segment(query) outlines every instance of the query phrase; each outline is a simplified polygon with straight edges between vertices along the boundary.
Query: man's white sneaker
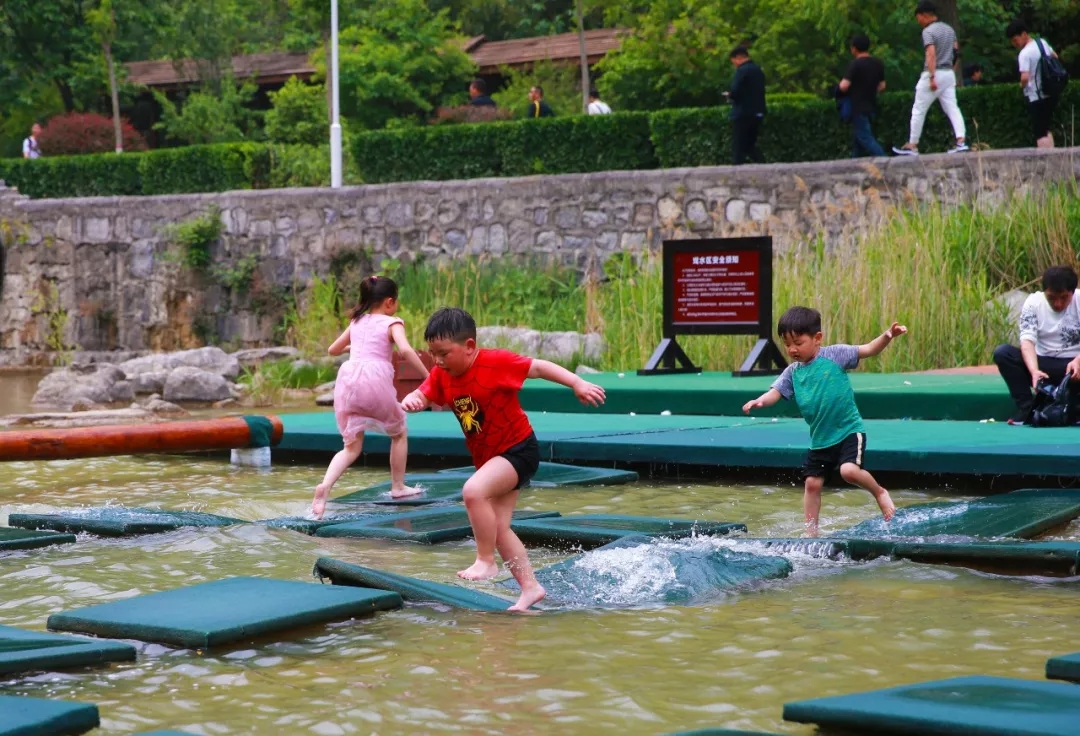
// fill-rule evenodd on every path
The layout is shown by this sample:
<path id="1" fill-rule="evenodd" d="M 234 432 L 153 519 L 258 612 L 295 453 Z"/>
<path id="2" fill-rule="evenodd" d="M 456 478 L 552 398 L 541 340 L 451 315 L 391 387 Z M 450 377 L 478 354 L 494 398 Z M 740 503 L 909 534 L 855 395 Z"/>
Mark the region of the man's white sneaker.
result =
<path id="1" fill-rule="evenodd" d="M 955 153 L 971 151 L 970 150 L 969 146 L 965 143 L 957 143 L 956 145 L 948 150 L 948 153 Z"/>
<path id="2" fill-rule="evenodd" d="M 893 146 L 892 150 L 896 155 L 903 156 L 916 156 L 920 154 L 917 149 L 898 147 Z"/>

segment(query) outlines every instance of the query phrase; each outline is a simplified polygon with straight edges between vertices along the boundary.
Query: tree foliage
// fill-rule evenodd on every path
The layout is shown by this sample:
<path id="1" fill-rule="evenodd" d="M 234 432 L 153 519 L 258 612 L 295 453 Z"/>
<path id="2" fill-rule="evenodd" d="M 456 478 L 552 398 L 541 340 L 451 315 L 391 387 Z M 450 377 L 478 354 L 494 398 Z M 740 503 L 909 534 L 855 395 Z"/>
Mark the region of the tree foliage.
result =
<path id="1" fill-rule="evenodd" d="M 187 144 L 206 144 L 239 142 L 251 137 L 258 115 L 246 107 L 256 92 L 257 86 L 250 81 L 237 85 L 229 74 L 220 82 L 220 93 L 216 94 L 211 91 L 198 91 L 188 95 L 180 107 L 158 91 L 154 94 L 162 110 L 162 121 L 154 127 L 163 131 L 172 139 Z"/>
<path id="2" fill-rule="evenodd" d="M 582 113 L 579 67 L 565 64 L 556 64 L 548 60 L 537 63 L 528 69 L 516 70 L 505 68 L 499 70 L 506 84 L 501 90 L 493 94 L 493 98 L 499 107 L 509 110 L 514 118 L 525 118 L 528 111 L 528 93 L 533 86 L 542 86 L 545 101 L 550 105 L 558 117 Z"/>
<path id="3" fill-rule="evenodd" d="M 321 85 L 306 85 L 293 76 L 286 83 L 282 89 L 269 95 L 273 108 L 265 114 L 265 132 L 269 140 L 279 143 L 320 145 L 326 141 L 328 136 L 329 122 L 325 87 Z"/>

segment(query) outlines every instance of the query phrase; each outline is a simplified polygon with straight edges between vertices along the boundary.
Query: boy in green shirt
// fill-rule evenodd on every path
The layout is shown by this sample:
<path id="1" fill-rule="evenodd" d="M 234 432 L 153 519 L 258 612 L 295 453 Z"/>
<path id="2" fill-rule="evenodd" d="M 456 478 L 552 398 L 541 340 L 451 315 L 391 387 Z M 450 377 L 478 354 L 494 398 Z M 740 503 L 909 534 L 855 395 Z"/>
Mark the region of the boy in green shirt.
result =
<path id="1" fill-rule="evenodd" d="M 805 524 L 808 536 L 817 536 L 822 486 L 837 468 L 845 481 L 863 488 L 873 495 L 886 521 L 894 515 L 895 507 L 889 495 L 863 467 L 866 435 L 846 371 L 857 367 L 859 359 L 879 355 L 894 338 L 907 332 L 907 328 L 894 322 L 889 329 L 869 343 L 858 346 L 837 344 L 822 347 L 821 314 L 816 310 L 805 307 L 792 307 L 783 314 L 778 323 L 778 333 L 793 361 L 764 395 L 745 404 L 742 411 L 749 414 L 752 409 L 774 405 L 782 398 L 796 400 L 802 415 L 810 426 L 811 446 L 803 467 Z"/>

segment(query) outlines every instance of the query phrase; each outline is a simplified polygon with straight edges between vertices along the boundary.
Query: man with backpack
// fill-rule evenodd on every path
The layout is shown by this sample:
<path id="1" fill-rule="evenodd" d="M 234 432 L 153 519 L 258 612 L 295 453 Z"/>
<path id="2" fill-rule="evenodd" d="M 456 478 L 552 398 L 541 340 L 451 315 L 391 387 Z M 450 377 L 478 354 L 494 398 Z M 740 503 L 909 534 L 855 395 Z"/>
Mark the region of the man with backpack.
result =
<path id="1" fill-rule="evenodd" d="M 1053 148 L 1054 144 L 1051 129 L 1052 117 L 1060 96 L 1068 80 L 1068 75 L 1053 49 L 1044 39 L 1032 39 L 1024 22 L 1016 19 L 1007 26 L 1006 35 L 1014 47 L 1019 50 L 1019 60 L 1020 83 L 1028 103 L 1029 114 L 1037 148 Z"/>

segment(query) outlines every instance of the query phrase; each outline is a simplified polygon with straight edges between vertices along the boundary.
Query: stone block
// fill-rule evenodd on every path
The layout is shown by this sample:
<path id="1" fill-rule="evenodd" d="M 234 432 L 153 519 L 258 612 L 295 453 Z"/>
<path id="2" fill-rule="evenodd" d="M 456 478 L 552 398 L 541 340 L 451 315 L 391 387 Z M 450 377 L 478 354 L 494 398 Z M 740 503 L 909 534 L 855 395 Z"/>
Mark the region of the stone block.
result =
<path id="1" fill-rule="evenodd" d="M 602 251 L 607 252 L 613 251 L 618 246 L 618 233 L 613 231 L 604 231 L 595 240 L 596 247 Z"/>
<path id="2" fill-rule="evenodd" d="M 285 236 L 289 236 L 297 231 L 297 225 L 295 220 L 291 217 L 288 216 L 278 217 L 275 223 L 275 228 L 278 233 Z"/>
<path id="3" fill-rule="evenodd" d="M 652 204 L 636 204 L 633 210 L 633 224 L 640 226 L 649 226 L 653 224 L 654 208 Z"/>
<path id="4" fill-rule="evenodd" d="M 647 232 L 634 231 L 629 232 L 624 232 L 621 237 L 620 244 L 621 249 L 625 251 L 632 251 L 644 249 L 648 241 Z"/>
<path id="5" fill-rule="evenodd" d="M 447 199 L 440 202 L 438 206 L 436 218 L 441 225 L 449 225 L 455 223 L 461 215 L 461 207 L 459 203 L 451 199 Z"/>
<path id="6" fill-rule="evenodd" d="M 766 203 L 751 203 L 749 206 L 749 211 L 750 219 L 753 221 L 759 222 L 767 220 L 772 215 L 772 208 L 770 204 Z"/>
<path id="7" fill-rule="evenodd" d="M 732 224 L 739 224 L 745 220 L 747 212 L 747 205 L 745 201 L 737 199 L 727 202 L 725 209 L 725 219 Z"/>
<path id="8" fill-rule="evenodd" d="M 456 256 L 464 253 L 468 243 L 466 233 L 458 229 L 453 229 L 445 232 L 444 243 L 446 252 L 452 255 Z"/>
<path id="9" fill-rule="evenodd" d="M 531 225 L 525 220 L 516 219 L 511 221 L 508 227 L 508 234 L 509 244 L 511 252 L 519 254 L 527 252 L 530 250 L 533 244 L 533 230 Z"/>
<path id="10" fill-rule="evenodd" d="M 303 210 L 300 214 L 297 220 L 298 230 L 304 234 L 311 234 L 319 231 L 322 227 L 322 219 L 317 212 L 310 210 Z"/>
<path id="11" fill-rule="evenodd" d="M 582 216 L 582 226 L 589 229 L 598 228 L 606 224 L 609 219 L 608 214 L 601 210 L 586 210 Z"/>
<path id="12" fill-rule="evenodd" d="M 672 197 L 662 197 L 657 204 L 657 210 L 661 223 L 671 223 L 679 219 L 683 214 L 680 205 Z"/>
<path id="13" fill-rule="evenodd" d="M 415 205 L 414 210 L 414 219 L 417 224 L 424 224 L 430 222 L 435 215 L 436 209 L 432 204 L 426 202 L 422 202 Z"/>
<path id="14" fill-rule="evenodd" d="M 404 228 L 413 225 L 413 207 L 411 203 L 405 202 L 397 202 L 387 205 L 385 214 L 387 225 L 397 228 Z"/>
<path id="15" fill-rule="evenodd" d="M 249 228 L 249 237 L 269 237 L 273 232 L 273 224 L 270 220 L 260 219 L 251 222 Z"/>
<path id="16" fill-rule="evenodd" d="M 380 224 L 383 220 L 383 213 L 381 208 L 373 205 L 363 206 L 362 213 L 364 221 L 370 224 Z"/>
<path id="17" fill-rule="evenodd" d="M 535 242 L 537 250 L 544 252 L 553 252 L 559 249 L 562 241 L 559 235 L 553 231 L 544 231 L 537 234 Z"/>
<path id="18" fill-rule="evenodd" d="M 506 231 L 503 225 L 499 224 L 494 224 L 489 228 L 488 246 L 489 252 L 493 255 L 501 255 L 505 253 L 507 249 L 507 238 Z"/>
<path id="19" fill-rule="evenodd" d="M 686 212 L 687 220 L 693 228 L 697 228 L 711 225 L 712 221 L 704 201 L 699 199 L 695 199 L 688 202 Z"/>
<path id="20" fill-rule="evenodd" d="M 569 207 L 561 207 L 556 210 L 555 215 L 555 226 L 560 229 L 573 229 L 577 227 L 580 219 L 577 208 Z"/>
<path id="21" fill-rule="evenodd" d="M 474 227 L 471 232 L 469 240 L 469 250 L 471 254 L 478 255 L 486 252 L 488 248 L 488 228 L 482 227 Z"/>
<path id="22" fill-rule="evenodd" d="M 87 242 L 98 243 L 109 242 L 111 235 L 111 231 L 108 218 L 96 217 L 87 217 L 84 221 L 84 238 Z"/>
<path id="23" fill-rule="evenodd" d="M 548 209 L 541 207 L 533 210 L 533 221 L 536 226 L 543 226 L 547 224 L 548 220 Z"/>

